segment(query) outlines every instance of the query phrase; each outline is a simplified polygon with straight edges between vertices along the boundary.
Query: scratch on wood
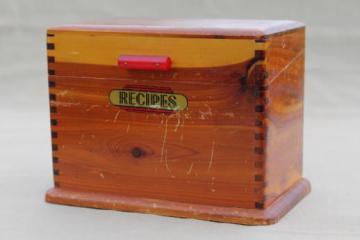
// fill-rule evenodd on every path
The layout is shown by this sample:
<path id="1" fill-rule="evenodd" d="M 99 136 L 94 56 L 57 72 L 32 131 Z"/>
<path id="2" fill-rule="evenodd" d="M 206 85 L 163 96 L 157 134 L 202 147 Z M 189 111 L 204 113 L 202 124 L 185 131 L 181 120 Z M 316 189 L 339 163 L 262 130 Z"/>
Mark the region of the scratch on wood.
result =
<path id="1" fill-rule="evenodd" d="M 227 117 L 234 118 L 235 114 L 232 112 L 227 112 L 223 114 Z"/>
<path id="2" fill-rule="evenodd" d="M 177 119 L 177 123 L 174 129 L 174 132 L 177 132 L 178 128 L 180 125 L 181 121 L 181 117 L 180 112 L 177 112 L 176 115 Z"/>
<path id="3" fill-rule="evenodd" d="M 207 113 L 211 116 L 212 114 L 212 110 L 210 106 L 206 103 L 204 104 L 208 109 Z"/>
<path id="4" fill-rule="evenodd" d="M 54 103 L 54 106 L 60 107 L 58 106 L 65 107 L 79 106 L 82 105 L 78 102 L 60 102 L 58 101 Z"/>
<path id="5" fill-rule="evenodd" d="M 164 159 L 165 157 L 165 162 L 166 170 L 169 172 L 171 172 L 171 169 L 169 168 L 167 154 L 167 147 L 165 150 L 165 155 Z"/>
<path id="6" fill-rule="evenodd" d="M 165 145 L 167 136 L 167 129 L 168 123 L 167 125 L 168 119 L 166 116 L 165 125 L 163 137 L 161 152 L 161 155 L 160 162 L 162 162 L 164 154 Z"/>
<path id="7" fill-rule="evenodd" d="M 130 124 L 128 123 L 126 131 L 126 133 L 128 133 L 130 129 Z"/>
<path id="8" fill-rule="evenodd" d="M 207 171 L 209 172 L 212 166 L 214 153 L 215 140 L 213 140 L 212 145 L 211 153 L 210 160 L 209 162 Z"/>
<path id="9" fill-rule="evenodd" d="M 81 54 L 77 51 L 71 51 L 70 54 L 73 55 L 78 55 Z"/>
<path id="10" fill-rule="evenodd" d="M 211 185 L 215 185 L 214 184 L 215 177 L 212 177 L 211 180 Z"/>
<path id="11" fill-rule="evenodd" d="M 184 129 L 186 114 L 184 117 L 183 115 L 181 126 L 181 130 L 180 141 L 182 142 L 184 138 Z"/>
<path id="12" fill-rule="evenodd" d="M 189 175 L 191 172 L 193 168 L 194 162 L 192 162 L 186 174 Z"/>
<path id="13" fill-rule="evenodd" d="M 200 119 L 203 120 L 207 119 L 212 116 L 212 111 L 211 107 L 207 104 L 205 102 L 204 106 L 207 107 L 207 111 L 203 111 L 199 110 L 200 115 Z"/>
<path id="14" fill-rule="evenodd" d="M 113 120 L 113 122 L 114 124 L 117 120 L 120 113 L 120 109 L 116 114 Z"/>
<path id="15" fill-rule="evenodd" d="M 272 76 L 272 78 L 268 80 L 268 83 L 269 85 L 283 73 L 296 61 L 304 54 L 304 49 L 302 49 L 297 55 L 293 57 L 293 59 L 286 64 L 280 71 L 278 71 L 276 75 Z"/>
<path id="16" fill-rule="evenodd" d="M 81 145 L 83 140 L 85 136 L 84 132 L 83 134 L 81 134 L 80 140 L 78 142 L 79 145 Z"/>
<path id="17" fill-rule="evenodd" d="M 84 111 L 88 112 L 95 108 L 100 107 L 99 105 L 92 105 Z"/>
<path id="18" fill-rule="evenodd" d="M 64 91 L 60 91 L 57 95 L 62 96 L 66 96 L 68 94 L 68 90 L 62 90 Z"/>

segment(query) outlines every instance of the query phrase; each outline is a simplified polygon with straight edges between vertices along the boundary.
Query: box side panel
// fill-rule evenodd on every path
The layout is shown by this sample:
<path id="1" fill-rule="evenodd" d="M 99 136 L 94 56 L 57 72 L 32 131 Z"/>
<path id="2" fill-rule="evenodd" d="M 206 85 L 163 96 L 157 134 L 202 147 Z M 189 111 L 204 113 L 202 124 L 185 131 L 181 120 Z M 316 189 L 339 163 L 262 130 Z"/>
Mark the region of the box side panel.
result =
<path id="1" fill-rule="evenodd" d="M 265 194 L 265 207 L 270 204 L 281 194 L 301 179 L 302 175 L 303 117 L 304 77 L 304 56 L 305 44 L 304 46 L 305 28 L 272 37 L 267 40 L 269 45 L 266 51 L 266 66 L 267 78 L 265 81 L 266 90 L 265 91 L 266 110 L 264 115 L 267 127 L 265 139 L 266 143 L 266 148 L 264 153 L 266 157 L 266 167 L 265 180 L 267 184 Z"/>
<path id="2" fill-rule="evenodd" d="M 248 74 L 258 57 L 255 53 L 256 45 L 263 47 L 263 43 L 232 43 L 234 55 L 228 51 L 226 46 L 219 42 L 196 42 L 202 50 L 195 52 L 196 46 L 189 42 L 196 57 L 186 59 L 181 53 L 182 49 L 174 48 L 172 44 L 184 44 L 173 39 L 158 44 L 154 39 L 149 39 L 147 45 L 140 41 L 123 40 L 122 45 L 117 46 L 115 41 L 107 35 L 103 37 L 90 36 L 83 38 L 68 36 L 59 40 L 56 32 L 50 32 L 48 38 L 49 72 L 55 183 L 57 187 L 99 192 L 105 192 L 128 196 L 161 199 L 172 201 L 224 206 L 234 206 L 246 208 L 257 208 L 263 197 L 263 179 L 262 150 L 256 137 L 259 126 L 257 98 L 253 91 L 252 81 L 247 85 L 245 79 L 252 80 L 254 76 Z M 187 97 L 188 107 L 184 111 L 167 114 L 144 111 L 140 112 L 114 106 L 109 99 L 109 94 L 115 89 L 124 89 L 130 86 L 145 89 L 171 89 L 171 92 L 182 94 Z M 147 54 L 169 55 L 173 52 L 175 66 L 171 71 L 165 72 L 127 71 L 121 70 L 116 66 L 116 56 L 121 52 L 111 53 L 119 47 L 129 46 L 136 52 L 140 48 Z M 230 54 L 231 61 L 227 64 L 222 54 Z M 216 47 L 220 56 L 215 59 L 212 52 Z M 251 46 L 251 53 L 247 50 L 244 46 Z M 184 49 L 184 55 L 190 54 L 188 50 Z M 110 50 L 108 44 L 116 44 Z M 192 61 L 197 63 L 192 67 Z M 83 64 L 80 59 L 86 60 Z"/>

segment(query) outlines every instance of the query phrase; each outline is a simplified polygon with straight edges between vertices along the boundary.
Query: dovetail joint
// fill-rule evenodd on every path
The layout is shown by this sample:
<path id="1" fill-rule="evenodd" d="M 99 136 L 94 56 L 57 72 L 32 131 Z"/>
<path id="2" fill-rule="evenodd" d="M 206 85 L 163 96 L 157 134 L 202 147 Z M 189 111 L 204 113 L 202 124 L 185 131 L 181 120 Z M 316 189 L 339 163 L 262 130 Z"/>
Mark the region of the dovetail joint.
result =
<path id="1" fill-rule="evenodd" d="M 255 50 L 255 58 L 258 60 L 265 60 L 266 55 L 264 50 Z"/>
<path id="2" fill-rule="evenodd" d="M 55 61 L 55 57 L 53 56 L 48 56 L 48 63 L 54 63 Z"/>
<path id="3" fill-rule="evenodd" d="M 55 44 L 53 43 L 47 43 L 47 49 L 50 50 L 54 50 L 55 48 Z"/>
<path id="4" fill-rule="evenodd" d="M 263 121 L 262 121 L 258 119 L 256 119 L 255 122 L 255 126 L 261 127 L 264 126 Z"/>
<path id="5" fill-rule="evenodd" d="M 49 81 L 49 88 L 53 88 L 57 85 L 56 84 L 54 81 Z"/>
<path id="6" fill-rule="evenodd" d="M 260 174 L 254 176 L 254 180 L 257 182 L 261 182 L 265 180 L 264 179 L 263 175 L 258 175 Z"/>
<path id="7" fill-rule="evenodd" d="M 264 149 L 261 147 L 255 147 L 254 150 L 255 153 L 258 154 L 264 154 Z"/>
<path id="8" fill-rule="evenodd" d="M 54 164 L 58 163 L 58 157 L 53 156 L 55 157 L 53 157 L 53 162 Z"/>
<path id="9" fill-rule="evenodd" d="M 255 208 L 258 209 L 264 209 L 264 203 L 262 202 L 255 202 Z"/>
<path id="10" fill-rule="evenodd" d="M 256 141 L 257 140 L 264 140 L 265 138 L 265 134 L 263 133 L 255 133 L 254 137 Z"/>
<path id="11" fill-rule="evenodd" d="M 55 75 L 55 70 L 53 69 L 48 69 L 48 75 Z"/>
<path id="12" fill-rule="evenodd" d="M 49 94 L 49 98 L 51 101 L 55 101 L 56 99 L 56 95 L 54 94 Z"/>
<path id="13" fill-rule="evenodd" d="M 51 125 L 54 126 L 58 125 L 58 120 L 56 119 L 51 119 Z"/>
<path id="14" fill-rule="evenodd" d="M 50 106 L 50 112 L 52 113 L 56 113 L 57 112 L 57 108 L 54 106 Z"/>
<path id="15" fill-rule="evenodd" d="M 53 151 L 57 151 L 58 149 L 58 145 L 54 144 L 52 144 L 52 149 Z"/>
<path id="16" fill-rule="evenodd" d="M 51 132 L 51 137 L 53 138 L 57 138 L 58 137 L 58 133 L 54 131 Z"/>
<path id="17" fill-rule="evenodd" d="M 265 106 L 263 105 L 256 105 L 255 108 L 255 112 L 257 112 L 261 113 L 265 111 Z"/>
<path id="18" fill-rule="evenodd" d="M 55 177 L 56 176 L 60 175 L 60 170 L 58 169 L 53 169 L 53 173 Z"/>

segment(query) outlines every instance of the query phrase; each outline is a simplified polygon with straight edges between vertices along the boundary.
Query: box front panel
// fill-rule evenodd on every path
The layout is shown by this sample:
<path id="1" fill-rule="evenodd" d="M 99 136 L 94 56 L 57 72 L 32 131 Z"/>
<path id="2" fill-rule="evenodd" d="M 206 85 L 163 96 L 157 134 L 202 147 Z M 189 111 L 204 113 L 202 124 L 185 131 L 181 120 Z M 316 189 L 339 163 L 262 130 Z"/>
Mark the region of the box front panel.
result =
<path id="1" fill-rule="evenodd" d="M 257 100 L 249 81 L 248 71 L 254 62 L 257 45 L 254 40 L 239 39 L 175 38 L 156 36 L 134 36 L 106 33 L 85 33 L 53 32 L 48 35 L 49 46 L 49 73 L 55 181 L 58 187 L 115 193 L 124 195 L 194 203 L 253 208 L 263 200 L 263 168 L 261 150 L 258 139 L 254 137 L 258 131 L 256 106 Z M 134 70 L 122 70 L 116 65 L 117 57 L 123 54 L 162 55 L 171 57 L 173 64 L 172 69 L 166 72 Z"/>

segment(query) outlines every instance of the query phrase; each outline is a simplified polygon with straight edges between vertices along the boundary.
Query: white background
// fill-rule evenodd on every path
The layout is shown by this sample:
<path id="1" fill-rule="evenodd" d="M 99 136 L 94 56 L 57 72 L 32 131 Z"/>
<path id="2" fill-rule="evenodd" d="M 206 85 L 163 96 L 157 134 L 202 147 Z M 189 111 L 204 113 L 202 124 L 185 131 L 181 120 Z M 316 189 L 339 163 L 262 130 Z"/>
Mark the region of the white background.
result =
<path id="1" fill-rule="evenodd" d="M 360 239 L 360 233 L 360 168 L 360 106 L 360 68 L 359 64 L 360 16 L 360 2 L 356 0 L 342 1 L 327 0 L 319 1 L 306 1 L 276 0 L 268 1 L 212 0 L 176 1 L 164 0 L 142 1 L 138 0 L 128 1 L 34 0 L 0 0 L 0 239 L 168 239 Z M 48 204 L 44 202 L 45 191 L 52 186 L 52 169 L 50 149 L 49 119 L 46 62 L 46 27 L 54 25 L 99 20 L 107 20 L 122 17 L 218 18 L 289 19 L 301 21 L 307 25 L 305 122 L 304 157 L 304 175 L 312 181 L 313 192 L 276 225 L 256 227 L 217 223 L 187 219 L 181 219 L 141 214 L 79 208 Z"/>

